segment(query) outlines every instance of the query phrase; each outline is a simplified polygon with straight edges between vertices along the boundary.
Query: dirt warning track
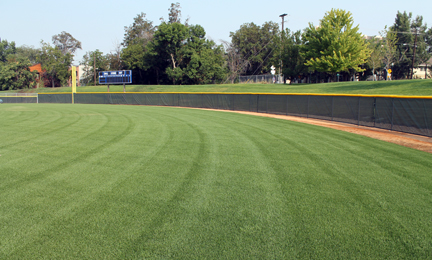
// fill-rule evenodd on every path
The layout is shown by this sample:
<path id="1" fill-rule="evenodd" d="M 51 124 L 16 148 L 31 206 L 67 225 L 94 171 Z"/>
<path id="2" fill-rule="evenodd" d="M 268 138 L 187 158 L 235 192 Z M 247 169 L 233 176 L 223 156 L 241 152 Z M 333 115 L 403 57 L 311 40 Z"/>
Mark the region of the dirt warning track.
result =
<path id="1" fill-rule="evenodd" d="M 287 120 L 305 123 L 320 126 L 326 127 L 339 130 L 357 134 L 385 141 L 412 148 L 430 153 L 432 153 L 432 138 L 428 137 L 411 134 L 407 133 L 399 132 L 376 128 L 362 126 L 358 126 L 351 124 L 315 119 L 298 117 L 292 116 L 278 115 L 262 113 L 238 111 L 220 110 L 216 110 L 219 111 L 232 112 L 237 113 L 260 116 Z"/>

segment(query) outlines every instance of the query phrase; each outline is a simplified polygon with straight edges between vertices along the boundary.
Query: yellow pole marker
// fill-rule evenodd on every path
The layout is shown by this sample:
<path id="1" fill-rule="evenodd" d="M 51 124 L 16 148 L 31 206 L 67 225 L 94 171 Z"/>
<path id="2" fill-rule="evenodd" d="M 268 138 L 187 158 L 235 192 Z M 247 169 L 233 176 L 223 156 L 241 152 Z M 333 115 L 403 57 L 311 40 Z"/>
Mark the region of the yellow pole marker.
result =
<path id="1" fill-rule="evenodd" d="M 74 104 L 74 93 L 76 93 L 76 67 L 74 66 L 72 66 L 72 104 Z"/>

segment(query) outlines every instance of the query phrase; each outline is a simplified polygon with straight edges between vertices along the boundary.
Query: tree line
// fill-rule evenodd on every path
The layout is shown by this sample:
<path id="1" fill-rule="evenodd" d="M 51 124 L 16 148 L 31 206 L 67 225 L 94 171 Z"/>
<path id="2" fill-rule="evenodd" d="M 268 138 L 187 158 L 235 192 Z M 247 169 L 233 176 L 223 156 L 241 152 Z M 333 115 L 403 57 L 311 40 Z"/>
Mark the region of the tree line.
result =
<path id="1" fill-rule="evenodd" d="M 160 24 L 155 26 L 153 22 L 148 20 L 145 13 L 138 14 L 131 25 L 123 27 L 125 31 L 123 41 L 115 45 L 115 51 L 105 54 L 97 49 L 86 53 L 80 62 L 84 67 L 83 84 L 92 85 L 98 82 L 96 76 L 99 71 L 114 70 L 133 70 L 133 84 L 204 84 L 236 82 L 240 75 L 252 75 L 269 74 L 272 66 L 291 82 L 301 81 L 310 83 L 348 80 L 352 80 L 356 77 L 378 79 L 377 75 L 386 77 L 391 68 L 393 79 L 414 78 L 413 68 L 426 63 L 431 58 L 432 28 L 427 28 L 422 16 L 413 17 L 411 13 L 398 12 L 393 25 L 382 30 L 379 36 L 367 38 L 359 32 L 359 26 L 355 24 L 351 13 L 344 10 L 336 9 L 326 12 L 318 25 L 310 24 L 302 31 L 279 30 L 279 23 L 265 22 L 262 26 L 251 23 L 245 23 L 236 31 L 230 33 L 231 41 L 217 45 L 214 41 L 207 39 L 205 30 L 202 26 L 189 24 L 189 20 L 182 21 L 181 8 L 179 3 L 173 3 L 169 9 L 168 20 L 161 19 Z M 2 90 L 35 86 L 35 74 L 27 69 L 30 64 L 40 62 L 45 72 L 45 78 L 52 87 L 65 85 L 70 74 L 68 70 L 71 65 L 75 51 L 81 48 L 81 43 L 66 31 L 52 37 L 52 45 L 41 41 L 41 48 L 37 49 L 25 46 L 15 47 L 15 42 L 0 41 L 0 85 Z"/>

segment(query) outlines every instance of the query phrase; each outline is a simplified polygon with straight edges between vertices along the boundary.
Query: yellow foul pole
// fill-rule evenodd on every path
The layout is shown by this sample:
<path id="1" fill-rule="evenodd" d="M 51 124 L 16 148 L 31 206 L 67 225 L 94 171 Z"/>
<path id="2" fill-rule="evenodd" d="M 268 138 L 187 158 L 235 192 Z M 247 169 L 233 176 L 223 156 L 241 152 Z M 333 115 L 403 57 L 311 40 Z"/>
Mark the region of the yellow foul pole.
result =
<path id="1" fill-rule="evenodd" d="M 74 104 L 74 93 L 76 93 L 76 67 L 74 66 L 72 66 L 72 104 Z"/>

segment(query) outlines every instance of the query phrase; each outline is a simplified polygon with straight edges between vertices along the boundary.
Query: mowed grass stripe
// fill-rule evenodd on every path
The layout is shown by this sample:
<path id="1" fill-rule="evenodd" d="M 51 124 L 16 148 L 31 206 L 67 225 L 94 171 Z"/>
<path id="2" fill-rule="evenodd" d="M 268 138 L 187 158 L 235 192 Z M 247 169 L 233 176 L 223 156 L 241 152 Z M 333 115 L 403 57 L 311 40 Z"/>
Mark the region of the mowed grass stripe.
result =
<path id="1" fill-rule="evenodd" d="M 428 258 L 432 252 L 431 201 L 431 155 L 426 153 L 347 133 L 288 121 L 212 111 L 160 107 L 30 104 L 18 105 L 2 104 L 0 114 L 6 123 L 0 126 L 0 132 L 9 134 L 0 137 L 0 179 L 6 183 L 0 189 L 2 199 L 0 203 L 0 258 L 16 259 L 31 258 L 179 258 L 408 258 Z M 47 131 L 42 121 L 50 122 L 50 128 L 61 130 L 37 135 L 39 140 L 31 145 L 23 141 L 1 148 L 1 143 L 14 143 L 14 137 Z M 62 116 L 52 121 L 52 111 L 57 111 Z"/>

